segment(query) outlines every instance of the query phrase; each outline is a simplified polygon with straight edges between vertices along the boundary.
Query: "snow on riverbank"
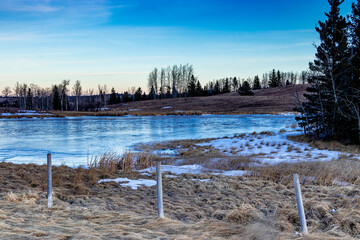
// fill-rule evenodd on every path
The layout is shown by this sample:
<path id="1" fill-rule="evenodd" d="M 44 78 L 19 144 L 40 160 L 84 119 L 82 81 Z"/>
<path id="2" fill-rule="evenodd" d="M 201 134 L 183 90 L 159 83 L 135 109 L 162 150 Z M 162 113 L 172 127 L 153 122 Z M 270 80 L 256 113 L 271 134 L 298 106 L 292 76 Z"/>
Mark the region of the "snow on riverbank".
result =
<path id="1" fill-rule="evenodd" d="M 242 176 L 250 173 L 251 172 L 241 170 L 223 171 L 215 169 L 208 169 L 200 165 L 196 164 L 192 165 L 183 165 L 179 166 L 169 165 L 162 165 L 161 168 L 162 172 L 169 172 L 176 175 L 184 174 L 188 173 L 193 174 L 206 174 L 208 173 L 216 175 L 233 176 Z M 146 168 L 148 169 L 139 170 L 142 174 L 146 175 L 149 173 L 155 172 L 155 168 Z"/>
<path id="2" fill-rule="evenodd" d="M 249 134 L 238 136 L 231 138 L 224 138 L 215 140 L 205 143 L 199 143 L 198 146 L 210 146 L 219 150 L 225 155 L 232 156 L 252 156 L 253 158 L 261 163 L 272 164 L 276 164 L 282 162 L 288 162 L 309 161 L 313 160 L 328 161 L 339 158 L 342 155 L 350 156 L 351 154 L 348 154 L 337 151 L 321 150 L 311 147 L 306 143 L 298 143 L 287 139 L 287 136 L 291 135 L 302 134 L 299 132 L 281 132 L 283 133 L 265 134 Z M 360 155 L 352 155 L 352 157 L 360 158 Z"/>
<path id="3" fill-rule="evenodd" d="M 31 110 L 20 110 L 20 111 L 13 113 L 0 113 L 0 116 L 34 116 L 43 115 L 41 116 L 48 115 L 52 115 L 52 114 L 44 112 L 39 112 Z"/>
<path id="4" fill-rule="evenodd" d="M 141 186 L 145 186 L 150 187 L 156 185 L 156 181 L 155 180 L 147 179 L 142 179 L 134 180 L 126 178 L 118 178 L 116 179 L 107 179 L 99 180 L 98 183 L 109 182 L 113 182 L 120 183 L 121 186 L 126 187 L 130 187 L 130 188 L 135 190 L 139 187 Z"/>

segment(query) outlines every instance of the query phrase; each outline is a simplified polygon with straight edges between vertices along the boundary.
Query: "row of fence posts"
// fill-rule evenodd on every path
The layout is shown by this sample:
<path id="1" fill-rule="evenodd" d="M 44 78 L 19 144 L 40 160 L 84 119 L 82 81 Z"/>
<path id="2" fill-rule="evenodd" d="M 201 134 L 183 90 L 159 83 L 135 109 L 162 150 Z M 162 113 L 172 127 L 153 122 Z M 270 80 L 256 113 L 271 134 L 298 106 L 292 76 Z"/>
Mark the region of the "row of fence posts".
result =
<path id="1" fill-rule="evenodd" d="M 299 174 L 293 174 L 294 185 L 295 189 L 296 199 L 301 228 L 301 233 L 306 234 L 308 233 L 305 215 L 302 198 L 299 178 Z M 161 161 L 156 161 L 156 180 L 157 192 L 157 196 L 158 218 L 164 218 L 163 201 L 162 181 L 161 166 Z M 52 164 L 51 155 L 49 152 L 47 155 L 47 208 L 52 208 L 53 204 L 52 195 Z"/>

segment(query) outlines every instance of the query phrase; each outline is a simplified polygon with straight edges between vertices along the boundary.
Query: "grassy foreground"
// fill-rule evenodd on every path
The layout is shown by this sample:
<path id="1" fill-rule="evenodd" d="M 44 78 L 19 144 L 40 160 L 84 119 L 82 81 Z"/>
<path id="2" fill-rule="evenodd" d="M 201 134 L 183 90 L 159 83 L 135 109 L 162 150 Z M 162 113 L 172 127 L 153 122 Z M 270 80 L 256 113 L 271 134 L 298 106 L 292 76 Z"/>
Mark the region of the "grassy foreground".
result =
<path id="1" fill-rule="evenodd" d="M 54 206 L 51 210 L 46 208 L 46 166 L 31 165 L 17 165 L 9 163 L 0 163 L 0 217 L 0 239 L 179 239 L 358 239 L 360 235 L 360 212 L 359 185 L 340 186 L 334 185 L 322 185 L 311 182 L 304 182 L 302 188 L 305 210 L 310 234 L 306 237 L 295 233 L 300 230 L 293 185 L 285 178 L 267 178 L 257 176 L 237 177 L 218 176 L 204 173 L 200 175 L 182 174 L 177 178 L 163 177 L 165 220 L 157 219 L 156 196 L 156 187 L 141 187 L 135 190 L 112 182 L 97 184 L 97 180 L 105 178 L 127 177 L 133 179 L 155 179 L 155 176 L 140 176 L 138 172 L 133 172 L 123 161 L 130 157 L 114 158 L 110 156 L 111 162 L 102 157 L 88 169 L 75 169 L 63 166 L 53 168 Z M 202 182 L 194 179 L 211 179 Z M 146 162 L 150 158 L 144 158 Z"/>

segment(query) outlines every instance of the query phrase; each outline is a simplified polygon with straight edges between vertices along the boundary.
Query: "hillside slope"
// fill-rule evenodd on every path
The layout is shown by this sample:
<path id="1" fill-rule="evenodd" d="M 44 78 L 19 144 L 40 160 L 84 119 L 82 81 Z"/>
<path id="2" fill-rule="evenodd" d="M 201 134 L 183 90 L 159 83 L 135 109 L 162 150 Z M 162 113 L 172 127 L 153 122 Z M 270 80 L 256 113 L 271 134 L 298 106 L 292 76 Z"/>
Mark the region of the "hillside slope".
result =
<path id="1" fill-rule="evenodd" d="M 178 98 L 174 99 L 168 99 L 144 101 L 137 102 L 123 103 L 110 106 L 111 110 L 122 111 L 129 111 L 135 114 L 149 114 L 153 113 L 168 114 L 180 112 L 195 112 L 202 113 L 225 114 L 244 114 L 248 113 L 261 114 L 287 112 L 291 112 L 296 105 L 295 88 L 294 86 L 282 86 L 282 87 L 263 89 L 254 91 L 255 95 L 253 96 L 241 96 L 237 93 L 230 93 L 207 97 Z M 307 85 L 296 85 L 296 89 L 303 102 L 305 100 L 303 96 Z"/>

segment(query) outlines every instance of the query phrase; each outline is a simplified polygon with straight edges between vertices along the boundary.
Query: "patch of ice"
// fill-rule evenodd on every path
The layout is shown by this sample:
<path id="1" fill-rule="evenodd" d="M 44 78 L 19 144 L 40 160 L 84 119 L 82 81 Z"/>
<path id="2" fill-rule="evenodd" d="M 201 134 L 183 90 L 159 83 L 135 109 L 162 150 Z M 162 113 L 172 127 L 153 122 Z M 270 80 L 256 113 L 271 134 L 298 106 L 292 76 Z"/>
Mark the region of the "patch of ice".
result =
<path id="1" fill-rule="evenodd" d="M 162 109 L 171 109 L 173 107 L 171 106 L 166 106 L 164 107 L 160 108 Z"/>
<path id="2" fill-rule="evenodd" d="M 336 210 L 335 209 L 331 209 L 330 212 L 332 213 L 336 213 Z"/>
<path id="3" fill-rule="evenodd" d="M 121 186 L 126 187 L 130 187 L 130 188 L 135 190 L 140 186 L 145 186 L 150 187 L 156 185 L 156 181 L 155 180 L 143 179 L 134 180 L 126 178 L 118 178 L 116 179 L 107 179 L 99 180 L 98 183 L 107 182 L 113 182 L 120 183 Z"/>

